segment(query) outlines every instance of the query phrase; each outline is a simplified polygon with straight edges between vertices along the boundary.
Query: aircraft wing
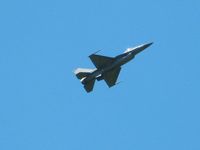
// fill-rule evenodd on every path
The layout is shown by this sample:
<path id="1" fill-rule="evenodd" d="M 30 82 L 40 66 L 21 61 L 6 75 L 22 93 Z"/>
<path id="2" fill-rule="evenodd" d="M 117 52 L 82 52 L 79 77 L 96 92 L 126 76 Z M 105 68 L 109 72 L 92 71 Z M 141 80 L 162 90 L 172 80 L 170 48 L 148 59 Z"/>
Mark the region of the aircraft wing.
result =
<path id="1" fill-rule="evenodd" d="M 121 67 L 117 67 L 119 68 L 116 68 L 108 72 L 103 75 L 105 81 L 109 87 L 111 87 L 115 85 L 121 69 Z"/>
<path id="2" fill-rule="evenodd" d="M 108 64 L 113 62 L 114 60 L 114 58 L 100 55 L 93 54 L 89 56 L 89 57 L 95 66 L 96 68 L 100 68 Z"/>

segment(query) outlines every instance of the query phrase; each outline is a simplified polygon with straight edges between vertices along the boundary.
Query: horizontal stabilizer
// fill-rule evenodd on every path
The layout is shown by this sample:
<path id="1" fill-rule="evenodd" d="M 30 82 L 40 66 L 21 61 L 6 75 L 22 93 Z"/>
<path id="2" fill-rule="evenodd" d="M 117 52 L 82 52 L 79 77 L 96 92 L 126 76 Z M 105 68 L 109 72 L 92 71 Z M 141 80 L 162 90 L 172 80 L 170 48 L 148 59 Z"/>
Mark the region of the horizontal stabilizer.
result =
<path id="1" fill-rule="evenodd" d="M 94 86 L 95 80 L 96 79 L 92 80 L 89 82 L 85 84 L 84 85 L 85 90 L 89 93 L 90 92 L 92 91 Z"/>

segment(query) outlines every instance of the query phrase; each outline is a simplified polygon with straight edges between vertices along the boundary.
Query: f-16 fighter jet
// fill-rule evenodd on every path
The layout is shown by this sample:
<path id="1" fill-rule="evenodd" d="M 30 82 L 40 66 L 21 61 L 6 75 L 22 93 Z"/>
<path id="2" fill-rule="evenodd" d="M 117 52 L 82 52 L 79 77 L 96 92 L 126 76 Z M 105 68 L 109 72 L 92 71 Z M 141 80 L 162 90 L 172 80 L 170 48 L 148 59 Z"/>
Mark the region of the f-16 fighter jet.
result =
<path id="1" fill-rule="evenodd" d="M 133 48 L 128 48 L 124 53 L 119 55 L 115 57 L 111 57 L 94 54 L 90 55 L 89 57 L 93 63 L 95 65 L 96 69 L 88 69 L 80 68 L 76 69 L 74 73 L 75 73 L 76 76 L 81 82 L 84 86 L 85 89 L 88 93 L 92 91 L 94 86 L 95 80 L 97 79 L 98 81 L 103 80 L 107 83 L 108 87 L 112 87 L 112 86 L 116 85 L 117 79 L 119 75 L 121 68 L 121 66 L 125 64 L 134 58 L 135 56 L 136 55 L 154 43 L 146 43 L 148 44 L 143 44 Z"/>

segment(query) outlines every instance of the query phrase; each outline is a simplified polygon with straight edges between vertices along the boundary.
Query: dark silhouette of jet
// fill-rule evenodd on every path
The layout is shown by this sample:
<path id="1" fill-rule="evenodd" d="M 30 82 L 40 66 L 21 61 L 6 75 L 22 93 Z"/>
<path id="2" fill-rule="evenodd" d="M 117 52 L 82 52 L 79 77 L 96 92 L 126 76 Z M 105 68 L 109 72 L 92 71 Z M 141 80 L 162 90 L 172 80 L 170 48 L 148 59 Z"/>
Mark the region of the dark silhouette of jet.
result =
<path id="1" fill-rule="evenodd" d="M 74 72 L 77 78 L 80 79 L 81 83 L 83 84 L 85 89 L 87 92 L 91 92 L 93 89 L 96 78 L 98 81 L 102 80 L 106 80 L 105 81 L 109 87 L 116 85 L 117 79 L 119 75 L 121 68 L 121 66 L 125 64 L 131 60 L 139 53 L 154 43 L 146 43 L 148 44 L 143 44 L 133 48 L 128 48 L 124 53 L 119 55 L 115 57 L 110 57 L 94 54 L 90 55 L 89 57 L 93 63 L 95 65 L 96 69 L 89 69 L 79 68 L 74 71 L 76 72 Z"/>

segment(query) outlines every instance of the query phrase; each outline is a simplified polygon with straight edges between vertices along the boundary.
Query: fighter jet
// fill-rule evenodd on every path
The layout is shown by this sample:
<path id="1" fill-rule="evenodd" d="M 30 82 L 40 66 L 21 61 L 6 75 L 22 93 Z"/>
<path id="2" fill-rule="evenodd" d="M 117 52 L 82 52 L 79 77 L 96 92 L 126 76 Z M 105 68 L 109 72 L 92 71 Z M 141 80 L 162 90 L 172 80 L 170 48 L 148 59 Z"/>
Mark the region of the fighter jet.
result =
<path id="1" fill-rule="evenodd" d="M 84 86 L 85 89 L 88 93 L 92 91 L 94 86 L 95 80 L 99 81 L 103 80 L 107 83 L 108 87 L 114 87 L 112 86 L 116 85 L 117 79 L 119 75 L 121 68 L 121 66 L 125 64 L 131 60 L 139 53 L 154 43 L 146 43 L 148 44 L 143 44 L 135 47 L 126 49 L 126 51 L 122 54 L 119 55 L 115 57 L 110 57 L 106 56 L 98 55 L 95 53 L 89 56 L 89 57 L 95 66 L 96 67 L 95 69 L 91 69 L 77 68 L 74 72 L 76 76 L 81 82 Z"/>

